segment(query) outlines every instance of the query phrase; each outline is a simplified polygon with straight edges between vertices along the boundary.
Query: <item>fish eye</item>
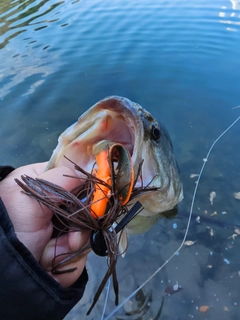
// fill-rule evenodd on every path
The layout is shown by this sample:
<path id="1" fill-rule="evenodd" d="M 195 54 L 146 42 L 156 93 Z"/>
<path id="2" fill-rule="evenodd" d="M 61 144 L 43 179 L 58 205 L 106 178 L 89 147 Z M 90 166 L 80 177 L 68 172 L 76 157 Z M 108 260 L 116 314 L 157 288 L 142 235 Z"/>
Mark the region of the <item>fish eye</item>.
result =
<path id="1" fill-rule="evenodd" d="M 160 130 L 156 125 L 155 123 L 152 123 L 151 128 L 151 138 L 156 141 L 159 140 L 161 135 Z"/>

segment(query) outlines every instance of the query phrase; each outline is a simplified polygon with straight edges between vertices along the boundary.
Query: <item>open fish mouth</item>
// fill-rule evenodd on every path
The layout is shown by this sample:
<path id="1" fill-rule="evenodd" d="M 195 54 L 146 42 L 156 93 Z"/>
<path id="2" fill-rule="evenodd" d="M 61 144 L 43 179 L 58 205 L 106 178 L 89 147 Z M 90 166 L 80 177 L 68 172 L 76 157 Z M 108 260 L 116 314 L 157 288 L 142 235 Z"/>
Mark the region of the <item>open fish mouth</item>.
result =
<path id="1" fill-rule="evenodd" d="M 171 140 L 167 131 L 164 126 L 156 121 L 151 114 L 138 104 L 133 102 L 126 98 L 116 96 L 112 96 L 101 100 L 83 114 L 78 121 L 63 132 L 58 139 L 58 144 L 45 170 L 62 165 L 69 166 L 70 164 L 66 157 L 88 172 L 92 172 L 94 166 L 96 161 L 94 154 L 94 147 L 99 143 L 103 141 L 109 141 L 120 144 L 129 151 L 134 169 L 134 178 L 139 177 L 135 187 L 143 187 L 148 186 L 158 188 L 158 191 L 152 191 L 143 195 L 137 200 L 143 204 L 144 209 L 140 214 L 146 216 L 155 215 L 172 209 L 183 198 L 182 185 L 176 160 L 174 154 Z M 141 175 L 138 177 L 139 168 L 142 163 Z M 80 178 L 82 174 L 77 172 Z"/>
<path id="2" fill-rule="evenodd" d="M 47 169 L 51 168 L 52 166 L 69 165 L 64 157 L 66 156 L 90 173 L 95 161 L 93 150 L 94 145 L 104 140 L 107 140 L 122 144 L 131 154 L 133 163 L 136 158 L 133 154 L 134 152 L 135 138 L 138 133 L 138 115 L 135 109 L 131 108 L 130 102 L 128 99 L 124 99 L 124 104 L 121 98 L 113 98 L 103 100 L 91 108 L 89 115 L 84 114 L 80 117 L 78 122 L 74 124 L 64 131 L 59 138 L 59 144 L 55 150 L 52 158 L 48 164 Z"/>

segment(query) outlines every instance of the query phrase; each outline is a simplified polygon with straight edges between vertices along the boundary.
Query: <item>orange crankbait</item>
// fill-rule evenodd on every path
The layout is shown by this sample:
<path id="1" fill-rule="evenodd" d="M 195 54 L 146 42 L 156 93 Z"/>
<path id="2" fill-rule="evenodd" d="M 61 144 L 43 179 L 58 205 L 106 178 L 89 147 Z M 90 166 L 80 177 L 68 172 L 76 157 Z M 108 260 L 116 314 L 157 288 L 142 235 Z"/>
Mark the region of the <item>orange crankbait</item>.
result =
<path id="1" fill-rule="evenodd" d="M 117 192 L 120 202 L 124 205 L 128 202 L 132 192 L 134 181 L 134 172 L 131 157 L 129 151 L 120 144 L 112 144 L 112 146 L 110 141 L 108 145 L 95 156 L 98 168 L 95 170 L 94 175 L 98 178 L 107 184 L 96 183 L 92 203 L 90 207 L 92 216 L 96 218 L 100 218 L 106 213 L 107 207 L 108 202 L 113 192 Z M 116 168 L 114 168 L 114 163 L 118 163 L 117 164 Z"/>

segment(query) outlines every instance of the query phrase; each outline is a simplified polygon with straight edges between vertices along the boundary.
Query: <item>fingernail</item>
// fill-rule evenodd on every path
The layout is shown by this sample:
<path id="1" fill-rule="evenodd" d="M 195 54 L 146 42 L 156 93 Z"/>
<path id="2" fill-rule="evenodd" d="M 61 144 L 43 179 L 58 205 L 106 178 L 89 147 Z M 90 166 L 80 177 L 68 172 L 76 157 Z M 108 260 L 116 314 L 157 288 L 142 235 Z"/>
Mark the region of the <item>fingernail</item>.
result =
<path id="1" fill-rule="evenodd" d="M 77 231 L 78 232 L 70 232 L 69 235 L 69 240 L 68 238 L 70 250 L 75 251 L 79 250 L 79 248 L 81 244 L 81 238 L 82 240 L 81 232 Z"/>

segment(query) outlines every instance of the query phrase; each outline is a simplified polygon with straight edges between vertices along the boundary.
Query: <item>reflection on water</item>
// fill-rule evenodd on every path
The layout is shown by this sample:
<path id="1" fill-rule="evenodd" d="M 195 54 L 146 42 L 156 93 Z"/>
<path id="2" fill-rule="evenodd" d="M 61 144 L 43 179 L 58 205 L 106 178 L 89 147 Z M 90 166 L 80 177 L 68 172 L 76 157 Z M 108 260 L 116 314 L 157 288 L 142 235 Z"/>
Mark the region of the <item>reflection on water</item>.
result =
<path id="1" fill-rule="evenodd" d="M 3 82 L 0 93 L 0 98 L 2 98 L 11 92 L 12 88 L 22 82 L 27 78 L 36 75 L 39 77 L 29 87 L 23 95 L 27 95 L 33 93 L 37 87 L 43 83 L 46 77 L 54 72 L 59 67 L 58 54 L 54 53 L 45 52 L 51 45 L 51 40 L 42 33 L 38 34 L 41 30 L 47 28 L 50 36 L 52 31 L 49 31 L 49 27 L 61 19 L 60 16 L 59 6 L 64 4 L 65 1 L 37 1 L 32 0 L 28 1 L 12 1 L 2 0 L 0 6 L 0 50 L 3 61 L 9 61 L 9 64 L 0 65 L 0 78 Z M 49 61 L 55 61 L 55 64 L 49 64 Z M 62 27 L 68 25 L 67 20 Z"/>
<path id="2" fill-rule="evenodd" d="M 219 17 L 223 18 L 225 19 L 221 19 L 220 22 L 227 25 L 232 25 L 230 26 L 226 26 L 226 30 L 230 31 L 235 32 L 239 31 L 237 27 L 234 26 L 240 26 L 240 12 L 234 10 L 240 9 L 240 1 L 237 1 L 231 0 L 232 6 L 233 11 L 229 12 L 231 11 L 225 6 L 223 6 L 222 5 L 221 10 L 219 13 Z"/>
<path id="3" fill-rule="evenodd" d="M 240 1 L 218 0 L 210 2 L 206 0 L 187 1 L 177 0 L 160 2 L 156 0 L 136 1 L 86 0 L 78 1 L 0 0 L 0 76 L 1 162 L 17 166 L 32 162 L 48 160 L 56 144 L 58 135 L 81 115 L 84 111 L 103 97 L 115 94 L 125 96 L 145 107 L 160 121 L 166 124 L 173 141 L 184 184 L 185 197 L 179 208 L 179 215 L 172 221 L 161 220 L 149 233 L 130 238 L 127 256 L 123 259 L 119 259 L 117 269 L 120 286 L 120 301 L 124 299 L 154 272 L 178 247 L 183 237 L 195 182 L 189 175 L 197 174 L 208 149 L 214 140 L 239 114 L 239 109 L 231 109 L 240 103 L 239 89 L 240 79 L 240 5 Z M 200 319 L 199 306 L 207 304 L 211 307 L 206 315 L 207 320 L 222 319 L 239 319 L 239 236 L 232 238 L 234 227 L 240 225 L 239 200 L 234 199 L 233 192 L 238 192 L 240 179 L 239 166 L 240 161 L 239 144 L 240 128 L 237 124 L 215 147 L 205 169 L 199 188 L 194 209 L 194 218 L 191 224 L 188 239 L 195 244 L 186 247 L 143 289 L 146 296 L 152 291 L 152 301 L 144 320 L 154 317 L 158 312 L 164 290 L 177 282 L 184 288 L 175 294 L 166 297 L 160 319 L 182 319 L 191 318 Z M 69 320 L 83 318 L 92 301 L 92 297 L 106 270 L 106 260 L 90 253 L 88 265 L 90 279 L 84 298 L 65 319 Z M 103 309 L 104 299 L 104 294 L 88 319 L 99 319 Z M 114 309 L 114 295 L 111 290 L 106 315 Z M 118 312 L 123 318 L 129 309 L 129 304 Z M 209 195 L 214 190 L 217 196 L 211 206 Z"/>
<path id="4" fill-rule="evenodd" d="M 45 20 L 46 15 L 52 11 L 61 4 L 65 2 L 63 1 L 57 2 L 53 4 L 48 0 L 37 2 L 33 0 L 29 1 L 19 1 L 9 2 L 9 0 L 2 0 L 0 5 L 1 19 L 0 31 L 0 35 L 5 35 L 0 45 L 0 49 L 4 48 L 10 41 L 13 38 L 26 31 L 27 26 L 34 26 L 34 31 L 37 31 L 47 27 L 50 22 L 54 22 L 60 19 L 54 15 L 55 18 Z"/>
<path id="5" fill-rule="evenodd" d="M 240 1 L 238 0 L 230 0 L 230 1 L 232 4 L 232 9 L 236 10 L 240 10 Z"/>

